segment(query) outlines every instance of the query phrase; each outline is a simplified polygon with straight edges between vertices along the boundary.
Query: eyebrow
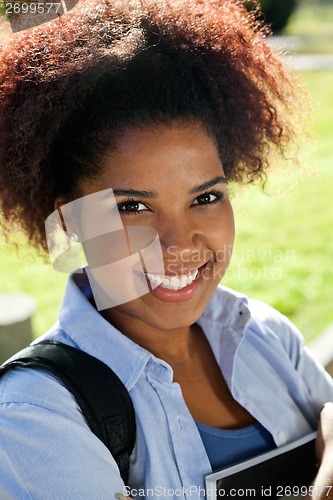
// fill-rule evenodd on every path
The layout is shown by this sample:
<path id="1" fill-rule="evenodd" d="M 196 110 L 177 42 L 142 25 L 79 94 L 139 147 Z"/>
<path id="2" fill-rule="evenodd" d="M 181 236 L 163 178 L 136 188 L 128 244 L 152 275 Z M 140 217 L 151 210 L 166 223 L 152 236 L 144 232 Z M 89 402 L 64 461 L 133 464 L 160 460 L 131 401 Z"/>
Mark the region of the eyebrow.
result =
<path id="1" fill-rule="evenodd" d="M 200 192 L 206 190 L 215 185 L 219 183 L 223 183 L 226 184 L 228 183 L 226 178 L 223 176 L 218 176 L 202 184 L 196 186 L 189 191 L 190 194 L 192 194 Z"/>
<path id="2" fill-rule="evenodd" d="M 152 191 L 141 190 L 127 189 L 114 189 L 112 193 L 116 196 L 128 196 L 132 197 L 149 198 L 155 198 L 157 197 L 157 193 Z"/>
<path id="3" fill-rule="evenodd" d="M 114 189 L 113 192 L 114 196 L 125 196 L 143 198 L 157 198 L 157 193 L 153 191 L 140 190 L 128 189 Z M 216 184 L 221 183 L 227 184 L 227 179 L 222 176 L 218 176 L 206 182 L 196 186 L 192 188 L 189 192 L 189 194 L 194 194 L 208 189 Z"/>

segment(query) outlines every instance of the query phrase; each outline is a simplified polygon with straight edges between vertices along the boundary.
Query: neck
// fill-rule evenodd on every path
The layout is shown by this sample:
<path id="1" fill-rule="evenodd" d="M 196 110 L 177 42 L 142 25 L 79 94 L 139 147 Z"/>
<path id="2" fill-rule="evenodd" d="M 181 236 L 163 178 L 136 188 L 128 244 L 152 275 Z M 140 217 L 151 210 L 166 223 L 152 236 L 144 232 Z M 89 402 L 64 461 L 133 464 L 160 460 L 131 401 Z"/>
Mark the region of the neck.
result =
<path id="1" fill-rule="evenodd" d="M 106 310 L 101 312 L 104 318 L 130 339 L 156 356 L 173 365 L 190 361 L 193 353 L 194 343 L 200 329 L 196 324 L 175 329 L 158 329 L 146 324 L 139 319 L 131 317 L 130 320 L 125 314 L 115 309 Z"/>

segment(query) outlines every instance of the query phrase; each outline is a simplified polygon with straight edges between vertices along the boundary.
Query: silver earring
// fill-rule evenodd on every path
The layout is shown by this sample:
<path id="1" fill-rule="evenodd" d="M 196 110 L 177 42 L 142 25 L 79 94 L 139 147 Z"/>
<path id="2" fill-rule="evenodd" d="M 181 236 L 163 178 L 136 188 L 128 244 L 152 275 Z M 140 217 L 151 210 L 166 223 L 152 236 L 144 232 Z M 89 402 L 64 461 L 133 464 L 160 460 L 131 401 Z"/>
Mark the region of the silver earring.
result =
<path id="1" fill-rule="evenodd" d="M 79 238 L 77 234 L 76 233 L 72 233 L 70 236 L 70 240 L 73 242 L 78 242 L 79 240 Z"/>

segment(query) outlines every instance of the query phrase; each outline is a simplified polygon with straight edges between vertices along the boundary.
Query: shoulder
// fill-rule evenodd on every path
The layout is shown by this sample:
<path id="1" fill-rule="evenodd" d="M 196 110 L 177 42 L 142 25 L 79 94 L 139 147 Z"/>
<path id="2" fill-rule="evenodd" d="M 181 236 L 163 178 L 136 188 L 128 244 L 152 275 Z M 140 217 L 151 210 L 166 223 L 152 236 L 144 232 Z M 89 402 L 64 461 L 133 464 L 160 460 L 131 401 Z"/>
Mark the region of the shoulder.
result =
<path id="1" fill-rule="evenodd" d="M 1 375 L 0 380 L 0 406 L 3 415 L 7 415 L 9 407 L 27 405 L 31 408 L 50 411 L 56 414 L 82 422 L 82 417 L 75 399 L 60 380 L 49 371 L 38 368 L 33 368 L 13 367 Z M 68 336 L 60 329 L 57 323 L 45 335 L 39 338 L 36 342 L 47 338 L 60 341 L 75 347 Z"/>
<path id="2" fill-rule="evenodd" d="M 278 334 L 290 333 L 291 332 L 301 339 L 302 335 L 289 319 L 279 311 L 263 301 L 251 298 L 245 294 L 222 285 L 219 285 L 210 302 L 204 314 L 204 317 L 209 317 L 213 320 L 223 318 L 226 323 L 233 324 L 240 315 L 245 315 L 245 322 L 256 324 L 258 328 L 273 330 Z"/>
<path id="3" fill-rule="evenodd" d="M 99 439 L 91 432 L 75 399 L 61 381 L 45 370 L 25 368 L 14 368 L 3 375 L 0 380 L 0 447 L 2 460 L 0 467 L 0 491 L 4 491 L 5 485 L 13 495 L 7 498 L 32 498 L 36 499 L 73 497 L 78 498 L 93 498 L 108 499 L 112 490 L 121 491 L 122 483 L 117 466 L 109 451 Z M 89 484 L 84 480 L 89 476 Z M 59 485 L 59 477 L 63 478 Z M 91 463 L 95 464 L 91 470 Z"/>
<path id="4" fill-rule="evenodd" d="M 82 420 L 77 403 L 72 395 L 58 379 L 50 373 L 44 370 L 35 368 L 31 369 L 29 368 L 15 367 L 2 375 L 0 381 L 0 406 L 3 414 L 6 414 L 6 409 L 15 405 L 19 406 L 28 405 L 32 408 L 51 411 L 52 412 L 82 422 Z"/>
<path id="5" fill-rule="evenodd" d="M 243 339 L 245 343 L 250 342 L 260 346 L 263 342 L 267 345 L 271 345 L 277 348 L 287 351 L 290 357 L 298 357 L 304 345 L 304 341 L 303 336 L 296 326 L 284 315 L 273 307 L 262 301 L 251 298 L 244 294 L 224 286 L 219 286 L 214 295 L 210 304 L 208 315 L 222 322 L 223 325 L 227 325 L 231 331 L 236 330 L 239 334 L 239 340 Z"/>
<path id="6" fill-rule="evenodd" d="M 248 298 L 248 306 L 251 316 L 248 327 L 251 332 L 264 337 L 266 341 L 274 343 L 278 342 L 291 356 L 298 356 L 304 347 L 304 337 L 297 327 L 283 314 L 266 303 L 256 299 L 252 299 Z"/>

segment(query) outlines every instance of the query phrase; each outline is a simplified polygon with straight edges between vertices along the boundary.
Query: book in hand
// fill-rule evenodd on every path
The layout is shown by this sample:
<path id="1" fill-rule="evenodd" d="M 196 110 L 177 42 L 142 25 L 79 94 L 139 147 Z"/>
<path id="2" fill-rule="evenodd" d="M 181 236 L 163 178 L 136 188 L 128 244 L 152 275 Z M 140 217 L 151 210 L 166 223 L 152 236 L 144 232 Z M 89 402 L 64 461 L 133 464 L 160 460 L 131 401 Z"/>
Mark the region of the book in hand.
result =
<path id="1" fill-rule="evenodd" d="M 281 499 L 286 498 L 304 498 L 308 487 L 315 477 L 317 470 L 317 462 L 315 452 L 315 444 L 316 432 L 313 432 L 291 443 L 267 452 L 245 461 L 212 473 L 205 477 L 207 500 L 218 500 L 224 498 L 239 498 L 243 497 Z"/>

